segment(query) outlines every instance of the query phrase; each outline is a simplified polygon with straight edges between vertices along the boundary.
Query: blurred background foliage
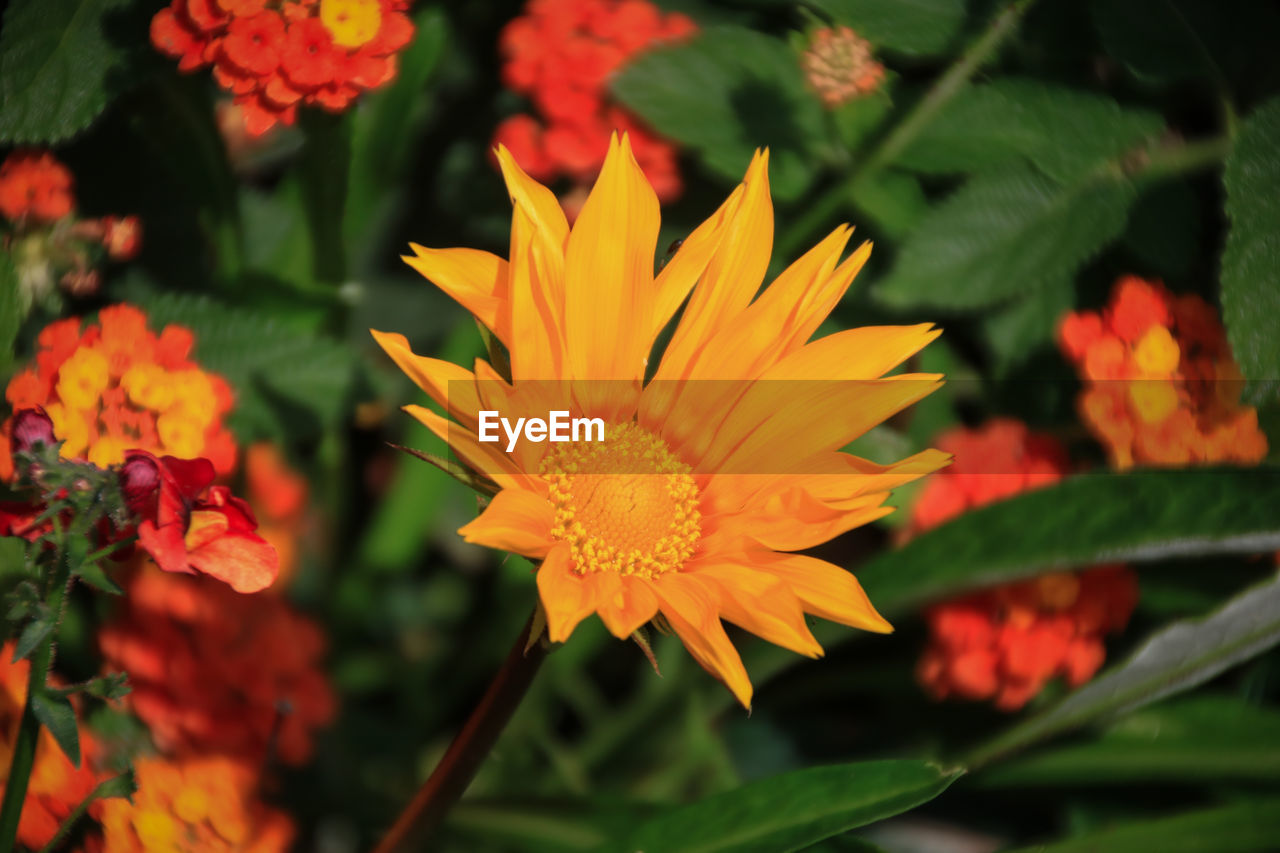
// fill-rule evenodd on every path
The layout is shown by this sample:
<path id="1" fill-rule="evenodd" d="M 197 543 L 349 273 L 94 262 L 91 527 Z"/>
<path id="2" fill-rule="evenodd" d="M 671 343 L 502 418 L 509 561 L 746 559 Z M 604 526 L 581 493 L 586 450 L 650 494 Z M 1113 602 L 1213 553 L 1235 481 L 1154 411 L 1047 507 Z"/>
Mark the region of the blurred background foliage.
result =
<path id="1" fill-rule="evenodd" d="M 980 510 L 895 548 L 894 517 L 823 546 L 821 556 L 854 570 L 898 632 L 885 638 L 814 624 L 828 657 L 813 662 L 735 633 L 758 692 L 749 716 L 669 637 L 654 637 L 658 669 L 592 619 L 553 655 L 449 826 L 447 848 L 459 850 L 871 850 L 982 850 L 1045 843 L 1048 850 L 1272 850 L 1280 830 L 1280 601 L 1271 553 L 1280 547 L 1280 485 L 1274 450 L 1260 469 L 1087 476 Z M 415 3 L 416 34 L 393 80 L 343 114 L 308 113 L 261 145 L 228 154 L 214 117 L 217 92 L 207 74 L 183 75 L 146 43 L 146 25 L 159 6 L 136 0 L 10 0 L 0 30 L 0 141 L 51 146 L 74 173 L 82 211 L 137 213 L 146 227 L 140 257 L 109 272 L 103 290 L 64 309 L 79 314 L 121 300 L 196 332 L 198 360 L 237 389 L 232 426 L 239 441 L 275 440 L 309 477 L 320 516 L 289 595 L 324 625 L 342 714 L 321 737 L 313 766 L 286 773 L 276 798 L 301 821 L 303 850 L 365 849 L 441 755 L 524 622 L 535 592 L 529 563 L 463 544 L 453 532 L 477 511 L 471 491 L 385 442 L 444 454 L 443 445 L 395 409 L 423 397 L 371 344 L 368 327 L 404 332 L 417 351 L 464 364 L 483 352 L 473 319 L 398 260 L 408 242 L 506 251 L 510 206 L 488 153 L 496 125 L 522 105 L 501 83 L 498 37 L 520 3 Z M 1104 457 L 1076 422 L 1074 374 L 1053 340 L 1065 312 L 1102 305 L 1116 277 L 1134 272 L 1220 305 L 1234 352 L 1273 448 L 1280 445 L 1280 58 L 1280 9 L 1250 0 L 1020 0 L 670 1 L 700 25 L 696 38 L 643 53 L 611 78 L 612 96 L 679 148 L 686 192 L 664 208 L 662 247 L 688 233 L 738 181 L 755 147 L 769 146 L 777 222 L 774 272 L 842 220 L 876 243 L 872 258 L 829 327 L 932 321 L 946 329 L 916 366 L 949 375 L 947 388 L 858 444 L 872 458 L 898 457 L 928 446 L 941 429 L 1006 415 L 1051 432 L 1100 468 Z M 923 604 L 986 585 L 1120 559 L 1139 571 L 1142 598 L 1103 675 L 1074 693 L 1053 687 L 1014 717 L 982 705 L 932 702 L 915 683 Z M 806 83 L 799 61 L 809 30 L 847 24 L 872 43 L 887 72 L 876 92 L 828 110 Z M 64 629 L 60 664 L 70 677 L 97 671 L 87 596 Z M 0 331 L 10 372 L 53 314 L 41 305 L 23 321 L 7 310 Z"/>

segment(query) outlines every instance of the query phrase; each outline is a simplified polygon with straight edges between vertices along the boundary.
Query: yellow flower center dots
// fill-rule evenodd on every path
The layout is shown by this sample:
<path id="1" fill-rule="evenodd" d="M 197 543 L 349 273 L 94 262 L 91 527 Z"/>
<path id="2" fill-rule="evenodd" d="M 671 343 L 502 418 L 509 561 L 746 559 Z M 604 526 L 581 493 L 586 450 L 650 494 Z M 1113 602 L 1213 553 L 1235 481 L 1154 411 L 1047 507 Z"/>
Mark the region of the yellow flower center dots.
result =
<path id="1" fill-rule="evenodd" d="M 357 48 L 371 41 L 376 35 L 381 25 L 381 8 L 378 0 L 322 0 L 320 7 L 320 20 L 331 35 L 335 44 L 345 48 Z"/>
<path id="2" fill-rule="evenodd" d="M 1133 351 L 1134 360 L 1139 369 L 1145 374 L 1151 376 L 1168 376 L 1177 370 L 1181 356 L 1180 347 L 1166 327 L 1154 325 L 1139 341 Z"/>
<path id="3" fill-rule="evenodd" d="M 95 407 L 102 392 L 107 387 L 109 378 L 108 360 L 94 348 L 82 347 L 74 352 L 63 364 L 60 370 L 56 389 L 59 398 L 67 405 L 75 409 L 85 410 Z"/>
<path id="4" fill-rule="evenodd" d="M 650 577 L 680 568 L 693 554 L 701 534 L 697 486 L 685 465 L 672 454 L 664 441 L 632 423 L 608 425 L 604 442 L 557 443 L 542 461 L 541 474 L 547 482 L 556 515 L 551 537 L 570 544 L 573 569 L 580 574 L 602 571 Z"/>

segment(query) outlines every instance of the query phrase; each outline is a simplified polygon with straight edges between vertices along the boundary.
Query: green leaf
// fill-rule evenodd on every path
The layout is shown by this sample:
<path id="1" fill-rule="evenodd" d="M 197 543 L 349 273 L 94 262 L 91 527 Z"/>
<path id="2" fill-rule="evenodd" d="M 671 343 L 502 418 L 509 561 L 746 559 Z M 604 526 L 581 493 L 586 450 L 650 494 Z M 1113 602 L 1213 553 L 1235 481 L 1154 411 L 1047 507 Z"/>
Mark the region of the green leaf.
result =
<path id="1" fill-rule="evenodd" d="M 1194 688 L 1234 666 L 1280 643 L 1280 575 L 1235 597 L 1218 610 L 1200 619 L 1178 621 L 1150 636 L 1129 658 L 1116 664 L 1045 711 L 1017 725 L 970 755 L 973 766 L 981 765 L 1042 740 L 1097 720 L 1115 717 L 1169 696 Z"/>
<path id="2" fill-rule="evenodd" d="M 877 48 L 912 56 L 936 55 L 944 52 L 954 43 L 964 23 L 966 6 L 963 0 L 815 0 L 813 5 L 830 15 L 836 23 L 849 25 Z"/>
<path id="3" fill-rule="evenodd" d="M 601 849 L 614 851 L 663 851 L 667 853 L 712 853 L 716 851 L 766 851 L 770 853 L 797 850 L 849 830 L 904 812 L 938 796 L 964 771 L 917 760 L 884 760 L 820 767 L 790 772 L 755 782 L 661 814 L 640 824 L 635 830 Z"/>
<path id="4" fill-rule="evenodd" d="M 49 636 L 56 626 L 56 616 L 41 602 L 36 608 L 36 615 L 24 626 L 15 646 L 11 661 L 16 662 L 29 656 L 42 641 Z"/>
<path id="5" fill-rule="evenodd" d="M 1270 798 L 1187 812 L 1168 817 L 1126 822 L 1091 831 L 1061 841 L 1024 848 L 1023 853 L 1128 853 L 1137 850 L 1158 850 L 1162 853 L 1244 853 L 1248 851 L 1272 851 L 1280 833 L 1280 798 Z"/>
<path id="6" fill-rule="evenodd" d="M 1223 553 L 1259 553 L 1280 548 L 1280 520 L 1273 508 L 1280 505 L 1280 470 L 1263 468 L 1087 474 L 966 513 L 957 519 L 918 536 L 901 549 L 882 554 L 858 569 L 857 576 L 881 611 L 896 612 L 979 587 L 998 584 L 1045 572 L 1111 562 L 1136 562 Z"/>
<path id="7" fill-rule="evenodd" d="M 67 697 L 49 693 L 36 691 L 31 698 L 31 708 L 37 720 L 50 731 L 59 746 L 74 766 L 79 767 L 80 761 L 80 753 L 77 722 L 73 708 Z"/>
<path id="8" fill-rule="evenodd" d="M 882 170 L 859 182 L 852 200 L 856 209 L 870 220 L 889 237 L 899 240 L 910 233 L 928 212 L 928 203 L 919 181 L 912 175 L 891 170 Z"/>
<path id="9" fill-rule="evenodd" d="M 1254 403 L 1280 400 L 1280 335 L 1276 335 L 1276 317 L 1280 315 L 1280 157 L 1280 99 L 1273 99 L 1250 116 L 1243 124 L 1225 168 L 1226 208 L 1231 224 L 1221 262 L 1223 312 L 1232 349 L 1243 373 L 1250 382 L 1245 395 Z"/>
<path id="10" fill-rule="evenodd" d="M 968 87 L 951 100 L 895 160 L 896 165 L 928 174 L 966 173 L 987 170 L 1024 157 L 1049 176 L 1063 183 L 1086 173 L 1104 161 L 1117 158 L 1160 134 L 1165 124 L 1159 114 L 1151 111 L 1126 109 L 1105 96 L 1031 80 L 1006 78 L 990 84 Z"/>
<path id="11" fill-rule="evenodd" d="M 991 768 L 975 776 L 971 783 L 990 788 L 1021 787 L 1031 785 L 1070 785 L 1129 784 L 1168 781 L 1250 780 L 1265 781 L 1280 779 L 1280 712 L 1255 706 L 1236 697 L 1212 695 L 1191 697 L 1157 706 L 1126 717 L 1113 725 L 1097 740 L 1034 753 Z"/>
<path id="12" fill-rule="evenodd" d="M 142 286 L 128 289 L 130 300 L 146 308 L 154 328 L 173 323 L 189 328 L 197 338 L 193 357 L 205 368 L 222 375 L 236 392 L 236 407 L 231 418 L 242 438 L 290 436 L 294 440 L 313 438 L 337 424 L 346 413 L 355 378 L 356 356 L 343 344 L 285 324 L 270 314 L 229 307 L 207 297 L 168 292 L 160 294 Z"/>
<path id="13" fill-rule="evenodd" d="M 56 142 L 67 138 L 87 127 L 130 80 L 128 40 L 141 37 L 128 31 L 139 23 L 130 14 L 131 0 L 14 0 L 8 5 L 0 38 L 0 140 L 7 142 Z"/>
<path id="14" fill-rule="evenodd" d="M 124 590 L 115 583 L 106 573 L 100 564 L 96 562 L 85 562 L 78 567 L 75 573 L 80 580 L 97 590 L 114 595 L 124 595 Z"/>
<path id="15" fill-rule="evenodd" d="M 1066 187 L 1027 167 L 1012 167 L 997 173 L 977 176 L 929 213 L 903 246 L 888 277 L 873 288 L 873 295 L 887 305 L 900 308 L 929 306 L 945 309 L 978 309 L 1073 276 L 1076 270 L 1122 232 L 1134 193 L 1131 183 L 1113 175 L 1100 175 Z"/>
<path id="16" fill-rule="evenodd" d="M 1199 198 L 1187 181 L 1173 181 L 1153 186 L 1143 192 L 1131 211 L 1128 225 L 1122 243 L 1145 268 L 1165 276 L 1178 277 L 1187 275 L 1196 261 L 1202 241 L 1202 221 Z"/>
<path id="17" fill-rule="evenodd" d="M 811 183 L 818 165 L 815 149 L 825 132 L 824 112 L 804 81 L 797 56 L 784 41 L 742 27 L 720 26 L 708 28 L 689 43 L 647 52 L 623 68 L 611 85 L 617 98 L 659 133 L 697 151 L 708 167 L 734 182 L 741 179 L 756 147 L 770 148 L 770 183 L 774 196 L 783 201 L 798 198 Z"/>
<path id="18" fill-rule="evenodd" d="M 517 801 L 470 799 L 458 804 L 449 814 L 449 830 L 471 839 L 488 841 L 490 847 L 500 842 L 503 849 L 517 849 L 531 853 L 558 853 L 575 850 L 594 850 L 635 822 L 637 810 L 643 813 L 653 809 L 631 803 L 597 798 L 566 800 L 536 798 Z"/>

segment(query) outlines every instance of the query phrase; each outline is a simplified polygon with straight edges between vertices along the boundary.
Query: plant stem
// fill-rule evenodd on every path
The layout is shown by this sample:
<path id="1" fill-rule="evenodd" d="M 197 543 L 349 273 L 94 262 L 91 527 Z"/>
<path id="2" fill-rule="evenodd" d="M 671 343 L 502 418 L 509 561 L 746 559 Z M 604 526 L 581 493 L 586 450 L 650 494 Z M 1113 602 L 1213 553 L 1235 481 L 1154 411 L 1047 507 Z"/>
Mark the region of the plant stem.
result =
<path id="1" fill-rule="evenodd" d="M 1144 160 L 1133 169 L 1132 177 L 1139 180 L 1157 180 L 1218 165 L 1232 149 L 1232 139 L 1228 134 L 1184 143 L 1167 145 L 1148 152 Z"/>
<path id="2" fill-rule="evenodd" d="M 936 116 L 943 106 L 959 92 L 977 70 L 1016 29 L 1019 21 L 1035 0 L 1017 0 L 1007 6 L 994 17 L 987 29 L 934 84 L 901 122 L 847 175 L 815 200 L 790 228 L 781 234 L 777 242 L 776 255 L 789 260 L 801 243 L 826 222 L 855 192 L 859 185 L 893 160 Z"/>
<path id="3" fill-rule="evenodd" d="M 55 560 L 55 579 L 46 596 L 46 604 L 55 621 L 55 626 L 30 655 L 30 666 L 25 705 L 11 759 L 3 800 L 0 804 L 0 851 L 9 851 L 13 849 L 35 756 L 41 725 L 33 709 L 33 697 L 44 691 L 53 661 L 57 626 L 61 621 L 63 608 L 71 579 L 71 569 L 65 544 L 67 535 L 59 530 Z"/>
<path id="4" fill-rule="evenodd" d="M 395 853 L 399 851 L 420 850 L 426 837 L 439 827 L 451 807 L 461 798 L 529 688 L 547 652 L 540 640 L 527 649 L 533 621 L 531 617 L 480 701 L 435 769 L 375 849 L 373 853 Z"/>

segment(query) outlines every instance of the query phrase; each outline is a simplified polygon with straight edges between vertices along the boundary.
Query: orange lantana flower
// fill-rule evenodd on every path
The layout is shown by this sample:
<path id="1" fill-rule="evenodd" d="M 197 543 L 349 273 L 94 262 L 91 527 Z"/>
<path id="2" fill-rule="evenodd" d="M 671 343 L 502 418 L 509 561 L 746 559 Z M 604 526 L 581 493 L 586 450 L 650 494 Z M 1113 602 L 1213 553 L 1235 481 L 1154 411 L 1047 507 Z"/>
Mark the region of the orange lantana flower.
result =
<path id="1" fill-rule="evenodd" d="M 134 766 L 138 790 L 130 800 L 117 798 L 101 801 L 101 832 L 88 835 L 85 845 L 86 853 L 151 853 L 155 851 L 182 853 L 280 853 L 290 849 L 296 831 L 289 816 L 258 801 L 254 795 L 259 773 L 252 764 L 223 756 L 203 756 L 177 760 L 141 757 Z"/>
<path id="2" fill-rule="evenodd" d="M 564 642 L 581 620 L 596 612 L 614 635 L 625 638 L 655 617 L 675 631 L 695 658 L 749 705 L 753 687 L 721 623 L 723 618 L 801 654 L 822 654 L 805 621 L 806 612 L 871 631 L 890 631 L 849 571 L 799 552 L 888 513 L 888 489 L 944 465 L 945 455 L 932 450 L 884 467 L 839 451 L 849 441 L 938 387 L 937 375 L 882 376 L 939 334 L 929 326 L 854 328 L 809 342 L 869 256 L 869 244 L 840 260 L 852 230 L 842 226 L 784 271 L 753 303 L 769 262 L 773 225 L 765 153 L 754 158 L 743 183 L 712 218 L 698 227 L 656 277 L 654 257 L 659 227 L 658 201 L 624 138 L 613 140 L 602 171 L 572 230 L 550 191 L 528 177 L 503 148 L 497 152 L 515 206 L 509 260 L 471 249 L 432 250 L 416 246 L 409 263 L 469 309 L 510 351 L 511 383 L 482 360 L 472 370 L 413 354 L 402 335 L 374 332 L 383 348 L 454 420 L 417 405 L 406 407 L 498 490 L 481 516 L 461 530 L 466 540 L 540 559 L 537 583 L 551 641 Z M 513 449 L 479 440 L 479 413 L 492 409 L 511 416 L 562 410 L 603 421 L 603 441 L 523 442 Z M 644 380 L 654 341 L 688 296 L 689 301 L 650 383 Z"/>
<path id="3" fill-rule="evenodd" d="M 128 580 L 121 608 L 98 634 L 107 669 L 128 671 L 132 691 L 123 701 L 147 724 L 158 747 L 168 753 L 188 754 L 214 752 L 242 757 L 254 766 L 271 757 L 292 765 L 306 762 L 312 753 L 314 732 L 331 721 L 336 712 L 336 697 L 321 664 L 326 642 L 320 628 L 277 595 L 241 595 L 210 579 L 162 573 L 146 566 Z"/>
<path id="4" fill-rule="evenodd" d="M 230 388 L 220 376 L 204 370 L 189 357 L 195 341 L 190 330 L 169 324 L 158 335 L 149 329 L 146 313 L 131 305 L 117 305 L 100 310 L 98 322 L 83 328 L 80 318 L 60 319 L 40 332 L 34 366 L 18 372 L 9 382 L 5 396 L 14 410 L 41 407 L 50 415 L 65 458 L 83 458 L 103 468 L 123 462 L 126 451 L 133 448 L 185 458 L 207 457 L 220 475 L 235 468 L 236 443 L 222 421 L 234 402 Z M 0 425 L 0 479 L 10 480 L 13 473 L 9 453 L 10 421 Z"/>

